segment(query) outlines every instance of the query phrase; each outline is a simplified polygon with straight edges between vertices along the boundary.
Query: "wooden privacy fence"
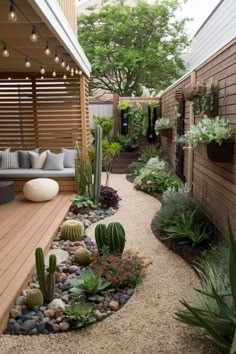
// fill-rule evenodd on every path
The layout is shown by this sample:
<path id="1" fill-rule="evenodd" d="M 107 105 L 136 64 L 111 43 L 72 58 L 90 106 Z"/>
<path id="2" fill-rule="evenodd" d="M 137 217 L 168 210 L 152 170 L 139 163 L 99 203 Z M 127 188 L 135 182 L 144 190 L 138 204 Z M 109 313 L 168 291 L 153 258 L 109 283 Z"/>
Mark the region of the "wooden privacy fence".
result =
<path id="1" fill-rule="evenodd" d="M 182 89 L 191 82 L 204 81 L 211 79 L 218 81 L 218 113 L 229 120 L 231 126 L 234 133 L 233 137 L 234 141 L 234 156 L 231 162 L 220 163 L 211 161 L 207 156 L 201 153 L 201 149 L 185 149 L 183 158 L 184 168 L 184 175 L 186 179 L 192 186 L 193 195 L 207 210 L 214 223 L 223 233 L 227 233 L 227 212 L 229 212 L 234 230 L 236 236 L 236 151 L 235 144 L 236 122 L 236 40 L 233 40 L 227 45 L 206 61 L 200 65 L 193 71 L 175 83 L 162 94 L 161 99 L 161 105 L 162 117 L 170 118 L 174 123 L 176 120 L 176 102 L 175 98 L 177 90 Z M 198 115 L 193 115 L 192 104 L 190 101 L 185 101 L 185 105 L 184 120 L 185 130 L 189 129 L 190 123 L 198 123 L 202 118 L 202 114 Z M 162 144 L 169 160 L 174 168 L 176 164 L 176 145 L 172 139 L 162 137 Z M 176 134 L 176 129 L 174 128 L 173 138 Z"/>
<path id="2" fill-rule="evenodd" d="M 0 80 L 0 148 L 11 147 L 15 149 L 23 148 L 28 149 L 39 147 L 45 149 L 57 150 L 61 147 L 70 148 L 75 146 L 76 140 L 87 145 L 89 140 L 88 83 L 87 78 L 83 77 L 77 80 L 69 79 L 65 82 L 59 79 L 46 79 L 42 80 L 33 78 L 29 80 Z"/>

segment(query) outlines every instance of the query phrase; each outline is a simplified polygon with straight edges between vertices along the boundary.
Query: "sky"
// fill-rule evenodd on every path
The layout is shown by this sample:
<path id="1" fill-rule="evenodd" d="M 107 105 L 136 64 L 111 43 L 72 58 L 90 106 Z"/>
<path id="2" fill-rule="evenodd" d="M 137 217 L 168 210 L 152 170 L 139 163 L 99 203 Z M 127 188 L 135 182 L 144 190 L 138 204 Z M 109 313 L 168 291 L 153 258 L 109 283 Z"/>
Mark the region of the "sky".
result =
<path id="1" fill-rule="evenodd" d="M 182 11 L 178 12 L 178 17 L 189 17 L 193 18 L 193 21 L 192 21 L 188 24 L 187 29 L 191 37 L 194 35 L 205 20 L 220 1 L 221 0 L 188 0 L 186 4 L 184 5 Z"/>

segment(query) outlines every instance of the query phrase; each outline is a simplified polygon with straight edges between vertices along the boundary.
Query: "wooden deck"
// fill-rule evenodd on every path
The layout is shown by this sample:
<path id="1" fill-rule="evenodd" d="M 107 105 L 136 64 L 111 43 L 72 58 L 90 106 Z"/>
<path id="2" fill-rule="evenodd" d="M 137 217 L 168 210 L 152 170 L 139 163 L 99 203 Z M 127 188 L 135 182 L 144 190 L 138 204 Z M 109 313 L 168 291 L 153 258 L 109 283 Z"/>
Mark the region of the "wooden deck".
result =
<path id="1" fill-rule="evenodd" d="M 40 203 L 34 203 L 26 201 L 21 194 L 17 196 L 16 200 L 4 205 L 0 205 L 0 333 L 4 330 L 8 317 L 9 312 L 15 300 L 20 293 L 22 289 L 27 283 L 31 274 L 34 270 L 35 261 L 34 260 L 34 252 L 37 247 L 42 247 L 45 252 L 49 249 L 52 241 L 60 225 L 67 213 L 71 204 L 72 193 L 61 193 L 51 201 Z"/>

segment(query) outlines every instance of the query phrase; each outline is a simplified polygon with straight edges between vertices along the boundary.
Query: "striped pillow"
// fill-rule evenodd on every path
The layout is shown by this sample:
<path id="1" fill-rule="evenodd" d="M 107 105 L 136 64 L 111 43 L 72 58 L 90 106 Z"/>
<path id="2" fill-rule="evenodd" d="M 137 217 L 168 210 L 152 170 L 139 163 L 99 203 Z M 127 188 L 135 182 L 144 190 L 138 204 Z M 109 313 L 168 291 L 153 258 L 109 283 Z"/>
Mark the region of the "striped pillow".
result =
<path id="1" fill-rule="evenodd" d="M 13 152 L 3 151 L 1 155 L 2 159 L 1 166 L 2 169 L 15 169 L 19 168 L 18 161 L 18 152 Z"/>
<path id="2" fill-rule="evenodd" d="M 10 152 L 10 148 L 8 148 L 2 151 L 0 151 L 0 169 L 1 167 L 2 153 L 6 152 Z"/>

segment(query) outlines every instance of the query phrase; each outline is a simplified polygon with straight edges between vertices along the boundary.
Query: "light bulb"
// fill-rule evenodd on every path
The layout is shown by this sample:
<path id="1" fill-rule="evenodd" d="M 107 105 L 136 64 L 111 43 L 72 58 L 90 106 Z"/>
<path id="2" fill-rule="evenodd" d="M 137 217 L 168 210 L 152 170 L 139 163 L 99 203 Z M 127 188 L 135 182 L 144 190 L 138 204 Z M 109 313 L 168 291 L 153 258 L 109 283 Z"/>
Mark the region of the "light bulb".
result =
<path id="1" fill-rule="evenodd" d="M 74 76 L 74 72 L 71 71 L 71 76 Z"/>
<path id="2" fill-rule="evenodd" d="M 2 56 L 5 57 L 9 57 L 9 52 L 6 46 L 6 44 L 4 44 Z"/>
<path id="3" fill-rule="evenodd" d="M 68 63 L 66 66 L 66 71 L 70 71 L 70 67 Z"/>
<path id="4" fill-rule="evenodd" d="M 63 78 L 64 80 L 68 78 L 67 77 L 64 73 Z"/>
<path id="5" fill-rule="evenodd" d="M 11 0 L 11 4 L 9 8 L 8 18 L 10 22 L 16 22 L 17 20 L 17 16 L 15 11 L 14 2 L 15 1 Z"/>
<path id="6" fill-rule="evenodd" d="M 8 80 L 11 80 L 11 77 L 8 77 Z"/>
<path id="7" fill-rule="evenodd" d="M 43 66 L 42 64 L 41 67 L 40 72 L 42 75 L 45 74 L 46 71 L 44 67 Z"/>
<path id="8" fill-rule="evenodd" d="M 38 38 L 36 31 L 36 29 L 34 25 L 33 24 L 32 34 L 30 36 L 30 40 L 33 42 L 37 42 Z"/>
<path id="9" fill-rule="evenodd" d="M 66 64 L 64 60 L 65 59 L 62 59 L 61 64 L 62 67 L 65 67 L 66 65 Z"/>
<path id="10" fill-rule="evenodd" d="M 79 73 L 78 69 L 76 67 L 75 72 L 75 74 L 78 75 Z"/>
<path id="11" fill-rule="evenodd" d="M 80 69 L 79 74 L 80 75 L 82 75 L 82 71 Z"/>
<path id="12" fill-rule="evenodd" d="M 45 79 L 44 78 L 44 76 L 41 76 L 41 80 Z"/>
<path id="13" fill-rule="evenodd" d="M 45 55 L 49 56 L 51 53 L 50 49 L 49 48 L 48 41 L 45 48 Z"/>
<path id="14" fill-rule="evenodd" d="M 29 77 L 24 78 L 27 80 L 29 80 Z"/>
<path id="15" fill-rule="evenodd" d="M 56 73 L 55 68 L 52 73 L 52 76 L 55 77 L 56 77 Z"/>
<path id="16" fill-rule="evenodd" d="M 25 67 L 28 68 L 32 65 L 31 64 L 27 56 L 25 62 Z"/>
<path id="17" fill-rule="evenodd" d="M 57 53 L 55 53 L 54 61 L 55 63 L 59 63 L 60 60 Z"/>

